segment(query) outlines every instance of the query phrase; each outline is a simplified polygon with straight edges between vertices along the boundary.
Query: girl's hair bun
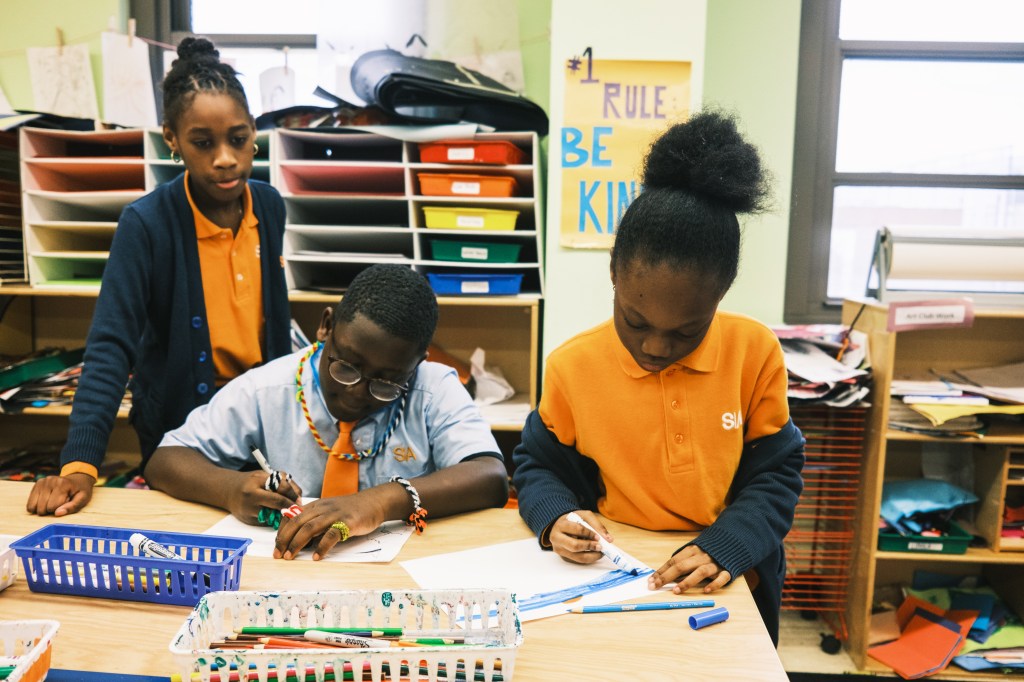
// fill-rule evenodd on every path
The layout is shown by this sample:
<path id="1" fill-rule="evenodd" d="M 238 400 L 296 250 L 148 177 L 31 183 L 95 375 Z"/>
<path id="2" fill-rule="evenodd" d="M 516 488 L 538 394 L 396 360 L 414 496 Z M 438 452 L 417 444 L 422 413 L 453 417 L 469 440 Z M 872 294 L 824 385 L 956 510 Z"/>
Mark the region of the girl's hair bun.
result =
<path id="1" fill-rule="evenodd" d="M 189 37 L 183 39 L 176 50 L 178 55 L 182 60 L 219 62 L 219 52 L 211 41 L 205 38 Z"/>
<path id="2" fill-rule="evenodd" d="M 702 196 L 737 213 L 759 212 L 765 209 L 769 195 L 769 179 L 755 147 L 742 138 L 732 117 L 716 111 L 706 111 L 695 114 L 685 122 L 674 125 L 654 142 L 645 161 L 643 181 L 646 188 L 674 188 Z"/>

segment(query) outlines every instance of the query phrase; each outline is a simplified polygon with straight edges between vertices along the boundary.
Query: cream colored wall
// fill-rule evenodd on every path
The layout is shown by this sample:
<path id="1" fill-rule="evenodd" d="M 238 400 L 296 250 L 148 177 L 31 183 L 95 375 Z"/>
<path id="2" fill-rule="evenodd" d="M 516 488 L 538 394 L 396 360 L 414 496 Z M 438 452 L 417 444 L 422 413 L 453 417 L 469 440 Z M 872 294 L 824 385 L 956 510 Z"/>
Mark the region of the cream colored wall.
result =
<path id="1" fill-rule="evenodd" d="M 3 0 L 3 19 L 0 23 L 0 85 L 15 109 L 35 109 L 25 49 L 29 47 L 55 47 L 57 43 L 57 27 L 62 28 L 66 44 L 88 43 L 90 52 L 90 60 L 97 89 L 97 97 L 102 106 L 102 84 L 100 42 L 100 33 L 107 29 L 110 17 L 115 17 L 117 31 L 125 31 L 128 0 Z"/>

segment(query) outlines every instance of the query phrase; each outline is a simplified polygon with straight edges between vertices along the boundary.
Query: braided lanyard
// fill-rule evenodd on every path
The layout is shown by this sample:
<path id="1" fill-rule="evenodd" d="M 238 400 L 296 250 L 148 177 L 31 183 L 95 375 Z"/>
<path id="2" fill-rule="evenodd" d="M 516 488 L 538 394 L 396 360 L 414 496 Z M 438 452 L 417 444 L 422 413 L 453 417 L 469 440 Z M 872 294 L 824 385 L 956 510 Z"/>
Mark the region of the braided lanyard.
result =
<path id="1" fill-rule="evenodd" d="M 394 414 L 382 436 L 373 448 L 354 453 L 332 453 L 331 448 L 323 440 L 310 415 L 302 381 L 303 366 L 321 347 L 321 341 L 316 341 L 299 361 L 296 375 L 297 399 L 301 406 L 302 411 L 314 440 L 329 455 L 333 455 L 347 460 L 356 461 L 375 456 L 381 452 L 390 438 L 403 414 L 405 409 L 408 391 L 403 392 L 399 408 Z M 315 368 L 311 367 L 315 379 L 319 382 Z"/>

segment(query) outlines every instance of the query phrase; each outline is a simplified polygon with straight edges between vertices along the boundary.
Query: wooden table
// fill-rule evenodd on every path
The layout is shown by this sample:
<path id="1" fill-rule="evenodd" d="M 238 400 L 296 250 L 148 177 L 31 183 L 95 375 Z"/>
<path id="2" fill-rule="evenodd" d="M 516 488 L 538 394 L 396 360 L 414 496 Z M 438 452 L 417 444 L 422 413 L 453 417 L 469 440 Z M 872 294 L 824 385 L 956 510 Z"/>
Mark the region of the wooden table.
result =
<path id="1" fill-rule="evenodd" d="M 686 610 L 601 614 L 571 614 L 523 623 L 524 641 L 516 656 L 514 681 L 553 680 L 667 679 L 676 680 L 788 680 L 743 578 L 713 595 L 717 605 L 729 608 L 729 621 L 697 631 L 690 629 Z M 62 623 L 54 644 L 52 668 L 158 675 L 175 673 L 169 642 L 191 610 L 185 607 L 29 592 L 20 561 L 18 581 L 0 594 L 0 619 L 53 618 Z M 532 537 L 528 529 L 514 510 L 493 509 L 430 522 L 425 534 L 409 538 L 398 559 L 388 564 L 315 563 L 305 556 L 292 562 L 254 557 L 244 558 L 240 590 L 303 590 L 417 587 L 398 561 Z M 174 499 L 155 491 L 98 488 L 85 511 L 58 520 L 62 523 L 123 527 L 163 531 L 202 532 L 224 517 L 223 511 Z M 649 565 L 657 567 L 689 537 L 683 533 L 646 531 L 609 522 L 618 544 Z M 22 535 L 57 520 L 28 514 L 24 509 L 30 487 L 27 483 L 0 481 L 0 534 Z"/>

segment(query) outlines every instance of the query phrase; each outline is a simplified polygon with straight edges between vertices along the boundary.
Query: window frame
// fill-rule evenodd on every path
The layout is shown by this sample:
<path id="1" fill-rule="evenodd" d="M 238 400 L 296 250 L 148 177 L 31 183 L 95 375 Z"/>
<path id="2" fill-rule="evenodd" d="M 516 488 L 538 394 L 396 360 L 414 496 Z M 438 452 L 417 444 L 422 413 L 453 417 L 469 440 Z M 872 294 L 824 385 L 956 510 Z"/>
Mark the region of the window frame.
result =
<path id="1" fill-rule="evenodd" d="M 178 45 L 183 38 L 194 35 L 191 29 L 191 0 L 129 0 L 129 16 L 136 18 L 136 31 L 138 35 L 169 45 Z M 315 49 L 317 45 L 317 34 L 202 34 L 219 47 L 264 48 L 296 48 Z M 151 72 L 154 84 L 161 83 L 164 75 L 163 48 L 151 44 L 150 49 Z M 155 84 L 158 118 L 162 119 L 162 98 Z"/>
<path id="2" fill-rule="evenodd" d="M 855 172 L 837 172 L 835 168 L 842 66 L 846 58 L 1003 62 L 1024 62 L 1024 43 L 991 43 L 839 40 L 840 0 L 802 0 L 793 176 L 784 303 L 784 320 L 791 324 L 839 322 L 842 300 L 827 297 L 834 190 L 839 186 L 937 187 L 1024 190 L 1024 175 L 979 175 Z"/>

